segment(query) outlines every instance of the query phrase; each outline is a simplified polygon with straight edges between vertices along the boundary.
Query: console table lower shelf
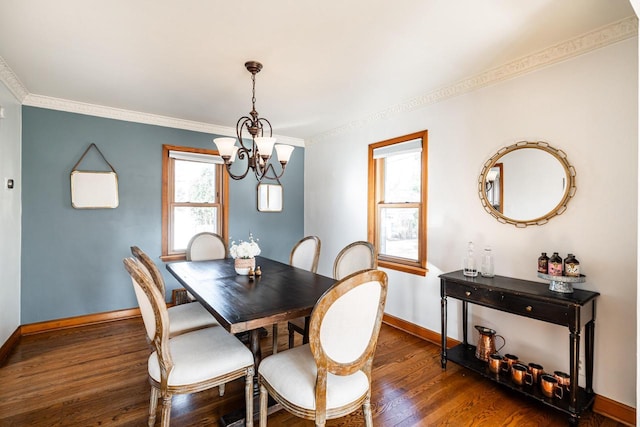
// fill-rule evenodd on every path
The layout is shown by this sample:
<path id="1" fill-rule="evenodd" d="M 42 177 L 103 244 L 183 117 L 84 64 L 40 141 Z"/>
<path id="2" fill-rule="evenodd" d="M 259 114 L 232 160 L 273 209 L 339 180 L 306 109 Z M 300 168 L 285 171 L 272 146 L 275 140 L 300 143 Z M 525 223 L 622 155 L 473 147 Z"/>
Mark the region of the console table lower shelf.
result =
<path id="1" fill-rule="evenodd" d="M 475 355 L 476 346 L 460 344 L 447 350 L 446 359 L 473 371 L 488 379 L 507 387 L 512 390 L 534 399 L 546 405 L 573 417 L 588 409 L 593 404 L 595 397 L 595 393 L 589 393 L 582 387 L 578 387 L 577 408 L 571 408 L 566 390 L 562 399 L 556 397 L 550 398 L 544 396 L 537 385 L 527 385 L 519 386 L 512 382 L 511 377 L 507 373 L 493 374 L 488 369 L 488 364 L 476 358 Z"/>

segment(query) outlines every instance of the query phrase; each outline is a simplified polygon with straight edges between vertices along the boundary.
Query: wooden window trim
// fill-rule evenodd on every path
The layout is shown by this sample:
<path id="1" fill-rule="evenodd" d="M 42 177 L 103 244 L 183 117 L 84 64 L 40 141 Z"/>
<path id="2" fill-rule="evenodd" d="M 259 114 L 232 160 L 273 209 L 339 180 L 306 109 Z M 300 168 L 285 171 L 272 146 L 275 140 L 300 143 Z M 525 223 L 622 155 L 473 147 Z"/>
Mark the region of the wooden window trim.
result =
<path id="1" fill-rule="evenodd" d="M 382 192 L 384 171 L 380 169 L 380 162 L 373 158 L 373 153 L 376 148 L 392 145 L 420 138 L 422 142 L 421 169 L 421 197 L 419 213 L 418 244 L 418 262 L 390 256 L 378 255 L 378 266 L 421 276 L 425 276 L 428 271 L 427 266 L 427 221 L 428 163 L 428 130 L 418 132 L 375 143 L 369 145 L 368 156 L 368 215 L 367 226 L 368 240 L 378 248 L 379 246 L 377 231 L 379 227 L 379 207 L 397 205 L 392 203 L 385 204 L 378 200 L 378 194 Z M 404 203 L 405 208 L 410 206 Z"/>
<path id="2" fill-rule="evenodd" d="M 171 214 L 170 204 L 173 184 L 170 179 L 173 175 L 171 168 L 172 163 L 169 157 L 169 151 L 173 150 L 193 153 L 213 155 L 219 155 L 218 151 L 206 149 L 169 145 L 163 145 L 162 152 L 162 251 L 161 260 L 166 262 L 169 261 L 178 261 L 186 259 L 186 253 L 169 253 L 169 241 L 171 230 L 170 214 Z M 225 241 L 228 241 L 228 224 L 229 214 L 228 210 L 229 198 L 229 179 L 228 174 L 224 172 L 224 168 L 221 168 L 220 179 L 222 190 L 214 205 L 222 204 L 221 215 L 221 235 Z M 208 206 L 212 206 L 212 204 L 202 204 Z"/>

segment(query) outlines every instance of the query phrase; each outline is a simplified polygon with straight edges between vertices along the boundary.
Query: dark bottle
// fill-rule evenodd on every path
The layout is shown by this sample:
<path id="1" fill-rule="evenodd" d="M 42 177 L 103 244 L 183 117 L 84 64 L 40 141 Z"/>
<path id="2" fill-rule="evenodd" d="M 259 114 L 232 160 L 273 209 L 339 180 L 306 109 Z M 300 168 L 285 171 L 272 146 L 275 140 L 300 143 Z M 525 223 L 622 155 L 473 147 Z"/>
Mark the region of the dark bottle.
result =
<path id="1" fill-rule="evenodd" d="M 550 258 L 548 264 L 548 274 L 552 276 L 562 276 L 563 270 L 563 260 L 556 251 Z"/>
<path id="2" fill-rule="evenodd" d="M 546 253 L 547 252 L 542 252 L 541 256 L 538 258 L 537 265 L 537 270 L 539 273 L 548 274 L 548 268 L 549 258 Z"/>
<path id="3" fill-rule="evenodd" d="M 578 261 L 573 254 L 568 254 L 567 258 L 565 258 L 564 263 L 564 271 L 566 276 L 573 277 L 580 277 L 580 265 Z"/>

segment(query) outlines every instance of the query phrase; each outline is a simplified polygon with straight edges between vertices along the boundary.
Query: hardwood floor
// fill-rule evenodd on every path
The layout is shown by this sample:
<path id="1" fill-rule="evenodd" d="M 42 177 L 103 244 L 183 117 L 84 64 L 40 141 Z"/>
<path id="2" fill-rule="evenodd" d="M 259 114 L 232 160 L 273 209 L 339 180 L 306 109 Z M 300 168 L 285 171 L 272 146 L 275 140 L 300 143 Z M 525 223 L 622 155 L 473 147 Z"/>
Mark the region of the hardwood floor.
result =
<path id="1" fill-rule="evenodd" d="M 0 426 L 146 426 L 150 387 L 147 381 L 146 360 L 149 354 L 141 319 L 131 319 L 23 337 L 0 370 Z M 567 426 L 567 418 L 562 414 L 518 396 L 514 396 L 506 389 L 452 363 L 444 372 L 440 369 L 439 347 L 389 326 L 383 325 L 376 353 L 373 375 L 372 408 L 375 426 Z M 171 426 L 217 426 L 221 415 L 243 406 L 243 383 L 239 380 L 227 385 L 225 396 L 220 398 L 216 389 L 191 395 L 173 397 Z M 282 410 L 268 417 L 269 426 L 312 426 L 313 422 L 296 418 Z M 580 419 L 580 426 L 624 426 L 619 423 L 589 411 Z M 328 426 L 363 426 L 362 412 L 358 411 L 350 416 L 327 422 Z M 287 343 L 286 325 L 282 324 L 279 333 L 279 348 L 285 350 Z M 270 336 L 263 339 L 264 354 L 271 354 Z"/>

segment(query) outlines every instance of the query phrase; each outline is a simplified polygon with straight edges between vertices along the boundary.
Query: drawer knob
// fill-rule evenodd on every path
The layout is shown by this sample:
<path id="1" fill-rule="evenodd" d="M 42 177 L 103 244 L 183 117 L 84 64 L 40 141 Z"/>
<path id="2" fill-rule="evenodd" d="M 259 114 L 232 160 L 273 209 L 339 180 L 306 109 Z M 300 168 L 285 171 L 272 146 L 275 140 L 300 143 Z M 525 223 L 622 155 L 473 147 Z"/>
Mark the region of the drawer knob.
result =
<path id="1" fill-rule="evenodd" d="M 465 294 L 467 297 L 471 295 L 471 292 L 470 291 L 466 291 Z"/>
<path id="2" fill-rule="evenodd" d="M 531 307 L 533 306 L 526 306 L 526 308 L 525 308 L 527 312 L 531 312 L 533 308 Z"/>

